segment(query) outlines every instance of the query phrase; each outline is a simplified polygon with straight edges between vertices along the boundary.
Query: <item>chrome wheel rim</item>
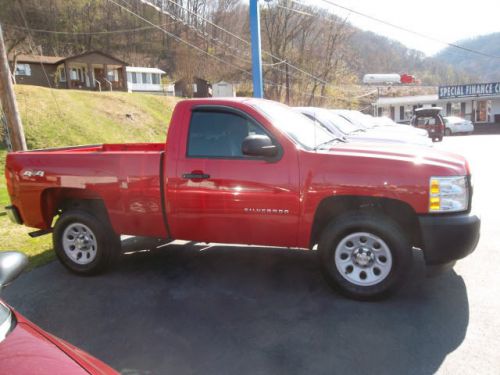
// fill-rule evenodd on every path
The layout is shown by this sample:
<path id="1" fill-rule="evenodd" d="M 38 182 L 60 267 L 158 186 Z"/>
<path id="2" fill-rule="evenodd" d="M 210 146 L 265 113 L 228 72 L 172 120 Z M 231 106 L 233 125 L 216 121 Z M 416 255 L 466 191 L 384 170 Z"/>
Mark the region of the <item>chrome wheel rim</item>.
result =
<path id="1" fill-rule="evenodd" d="M 96 256 L 98 247 L 95 235 L 89 227 L 81 223 L 72 223 L 64 230 L 62 238 L 62 243 L 65 254 L 75 263 L 81 265 L 86 265 L 92 262 Z"/>
<path id="2" fill-rule="evenodd" d="M 365 232 L 357 232 L 345 236 L 338 244 L 335 250 L 335 266 L 344 279 L 358 286 L 370 286 L 375 285 L 383 281 L 389 274 L 392 268 L 393 262 L 392 255 L 389 246 L 379 237 L 371 233 Z"/>

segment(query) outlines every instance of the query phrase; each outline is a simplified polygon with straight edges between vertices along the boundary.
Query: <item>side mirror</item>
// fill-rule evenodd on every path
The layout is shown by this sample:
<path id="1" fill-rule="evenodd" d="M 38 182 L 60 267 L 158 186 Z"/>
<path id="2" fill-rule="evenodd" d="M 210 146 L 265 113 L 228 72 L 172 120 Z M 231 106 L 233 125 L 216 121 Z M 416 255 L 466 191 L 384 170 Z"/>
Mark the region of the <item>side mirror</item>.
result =
<path id="1" fill-rule="evenodd" d="M 243 155 L 252 156 L 273 157 L 278 154 L 278 147 L 272 143 L 272 140 L 268 136 L 264 135 L 249 135 L 243 140 L 242 145 L 242 151 Z"/>
<path id="2" fill-rule="evenodd" d="M 21 274 L 28 264 L 28 259 L 26 255 L 20 252 L 16 251 L 6 251 L 4 252 L 0 252 L 0 289 L 11 283 L 14 280 Z"/>

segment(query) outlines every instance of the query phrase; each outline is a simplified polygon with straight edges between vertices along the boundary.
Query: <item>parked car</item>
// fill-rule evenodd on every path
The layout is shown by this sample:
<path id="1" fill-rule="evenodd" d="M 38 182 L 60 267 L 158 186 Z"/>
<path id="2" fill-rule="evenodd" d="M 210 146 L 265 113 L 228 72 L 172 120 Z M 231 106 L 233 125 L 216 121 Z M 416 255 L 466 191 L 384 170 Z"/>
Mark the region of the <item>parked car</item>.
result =
<path id="1" fill-rule="evenodd" d="M 445 135 L 448 136 L 455 134 L 471 134 L 474 130 L 474 126 L 472 121 L 468 120 L 458 117 L 453 116 L 443 117 L 445 125 Z"/>
<path id="2" fill-rule="evenodd" d="M 314 107 L 297 107 L 293 109 L 309 118 L 318 122 L 335 135 L 345 139 L 350 142 L 375 142 L 394 143 L 413 144 L 425 146 L 431 146 L 432 142 L 426 137 L 415 137 L 414 135 L 402 134 L 391 132 L 386 132 L 374 131 L 373 128 L 367 128 L 353 124 L 343 117 L 327 109 Z"/>
<path id="3" fill-rule="evenodd" d="M 422 249 L 427 264 L 443 264 L 462 258 L 474 250 L 479 238 L 480 219 L 471 210 L 471 170 L 464 156 L 419 146 L 358 143 L 346 143 L 318 124 L 280 103 L 254 98 L 205 98 L 179 101 L 173 112 L 166 143 L 134 144 L 110 144 L 8 153 L 6 163 L 7 186 L 12 205 L 7 208 L 9 215 L 15 222 L 39 229 L 34 235 L 52 232 L 55 251 L 63 265 L 77 274 L 92 274 L 102 271 L 120 252 L 119 234 L 204 242 L 233 243 L 311 249 L 317 248 L 327 281 L 344 294 L 357 299 L 379 298 L 395 290 L 409 273 L 413 246 Z"/>
<path id="4" fill-rule="evenodd" d="M 343 117 L 355 125 L 363 127 L 368 130 L 382 132 L 384 135 L 390 133 L 397 135 L 404 135 L 413 137 L 416 136 L 423 136 L 427 137 L 427 132 L 411 127 L 398 126 L 397 124 L 388 124 L 386 120 L 384 123 L 372 116 L 353 110 L 342 110 L 337 109 L 331 111 Z"/>
<path id="5" fill-rule="evenodd" d="M 74 375 L 81 374 L 110 375 L 118 374 L 115 370 L 78 348 L 46 332 L 28 320 L 4 302 L 0 301 L 0 374 L 19 375 L 31 374 L 44 375 Z M 21 273 L 28 263 L 27 257 L 23 253 L 9 251 L 0 253 L 0 288 L 3 288 L 14 280 Z"/>
<path id="6" fill-rule="evenodd" d="M 440 107 L 433 107 L 429 108 L 419 108 L 415 109 L 414 114 L 411 120 L 412 126 L 419 128 L 424 129 L 428 132 L 428 136 L 434 141 L 442 141 L 444 134 L 445 128 L 444 121 L 439 112 L 443 109 Z"/>
<path id="7" fill-rule="evenodd" d="M 369 116 L 375 125 L 375 127 L 384 127 L 384 129 L 388 129 L 393 130 L 398 132 L 401 131 L 408 132 L 408 130 L 413 134 L 420 135 L 424 137 L 428 137 L 428 134 L 426 130 L 413 127 L 404 126 L 405 124 L 397 123 L 390 118 L 385 116 L 375 117 Z"/>

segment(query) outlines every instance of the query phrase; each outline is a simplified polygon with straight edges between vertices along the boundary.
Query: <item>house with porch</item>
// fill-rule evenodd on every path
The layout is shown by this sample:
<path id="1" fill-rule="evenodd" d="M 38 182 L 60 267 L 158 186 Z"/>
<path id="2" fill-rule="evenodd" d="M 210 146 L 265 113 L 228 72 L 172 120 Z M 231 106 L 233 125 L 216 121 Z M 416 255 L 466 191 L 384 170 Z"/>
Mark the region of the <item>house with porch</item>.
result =
<path id="1" fill-rule="evenodd" d="M 14 68 L 14 72 L 16 83 L 59 88 L 105 91 L 127 91 L 127 78 L 126 69 L 127 63 L 108 54 L 98 51 L 91 51 L 69 57 L 49 56 L 23 55 L 9 56 L 9 60 Z"/>

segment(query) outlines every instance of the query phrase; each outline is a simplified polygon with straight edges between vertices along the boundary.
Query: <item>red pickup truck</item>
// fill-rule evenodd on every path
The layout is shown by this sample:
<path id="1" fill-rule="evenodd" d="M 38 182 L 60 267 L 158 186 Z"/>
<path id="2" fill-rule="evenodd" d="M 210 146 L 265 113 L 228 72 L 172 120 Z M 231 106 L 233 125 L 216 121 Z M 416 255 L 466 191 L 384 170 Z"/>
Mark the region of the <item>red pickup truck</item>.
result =
<path id="1" fill-rule="evenodd" d="M 5 172 L 12 205 L 6 208 L 12 220 L 40 230 L 34 234 L 53 233 L 54 248 L 61 262 L 74 273 L 87 274 L 102 271 L 120 252 L 120 234 L 206 242 L 233 243 L 311 249 L 317 249 L 327 280 L 341 292 L 353 298 L 370 299 L 386 295 L 400 285 L 410 266 L 413 246 L 422 249 L 427 264 L 447 263 L 462 258 L 474 250 L 479 238 L 480 219 L 471 212 L 472 187 L 469 165 L 462 156 L 417 146 L 380 144 L 345 143 L 302 115 L 279 103 L 261 99 L 201 99 L 180 101 L 175 108 L 165 144 L 110 144 L 9 153 Z"/>

